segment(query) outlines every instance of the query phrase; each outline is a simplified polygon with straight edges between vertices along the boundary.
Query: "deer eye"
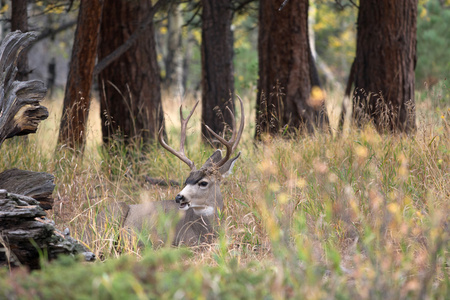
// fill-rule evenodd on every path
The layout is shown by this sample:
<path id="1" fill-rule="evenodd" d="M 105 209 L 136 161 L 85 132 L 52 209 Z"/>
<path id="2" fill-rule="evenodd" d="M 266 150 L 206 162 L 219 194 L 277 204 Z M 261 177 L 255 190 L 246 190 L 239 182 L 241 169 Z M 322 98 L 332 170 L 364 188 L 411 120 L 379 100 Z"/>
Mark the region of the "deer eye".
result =
<path id="1" fill-rule="evenodd" d="M 205 187 L 209 184 L 208 183 L 207 181 L 203 181 L 198 184 L 200 187 Z"/>

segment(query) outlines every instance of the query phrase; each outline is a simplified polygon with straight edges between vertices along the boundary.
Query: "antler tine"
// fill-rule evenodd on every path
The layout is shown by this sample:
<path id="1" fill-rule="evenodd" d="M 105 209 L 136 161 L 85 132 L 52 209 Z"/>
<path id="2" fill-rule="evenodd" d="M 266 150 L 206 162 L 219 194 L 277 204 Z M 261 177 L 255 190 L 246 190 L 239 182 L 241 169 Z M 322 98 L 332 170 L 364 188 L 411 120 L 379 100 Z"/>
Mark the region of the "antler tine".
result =
<path id="1" fill-rule="evenodd" d="M 243 131 L 245 125 L 244 108 L 243 102 L 239 95 L 236 95 L 239 100 L 240 103 L 241 113 L 240 127 L 238 131 L 237 136 L 232 149 L 232 152 L 234 152 L 236 148 L 240 141 Z M 233 131 L 234 133 L 234 128 Z"/>
<path id="2" fill-rule="evenodd" d="M 236 134 L 236 126 L 235 117 L 231 110 L 227 106 L 227 108 L 230 113 L 232 117 L 233 127 L 233 131 L 232 136 L 229 141 L 226 140 L 222 137 L 213 131 L 209 126 L 205 125 L 206 129 L 226 147 L 226 153 L 225 157 L 220 160 L 214 167 L 219 168 L 225 164 L 229 159 L 231 155 L 235 150 L 241 138 L 245 123 L 244 112 L 243 102 L 241 98 L 237 96 L 240 102 L 241 110 L 241 117 L 240 128 Z"/>
<path id="3" fill-rule="evenodd" d="M 230 140 L 230 141 L 234 141 L 236 137 L 236 129 L 235 131 L 236 126 L 236 122 L 235 117 L 233 113 L 229 107 L 227 106 L 226 108 L 230 114 L 232 119 L 232 136 Z"/>
<path id="4" fill-rule="evenodd" d="M 181 128 L 180 147 L 180 153 L 183 153 L 184 155 L 184 147 L 186 136 L 187 125 L 197 106 L 199 102 L 198 100 L 186 119 L 183 118 L 182 107 L 180 104 L 180 116 Z"/>
<path id="5" fill-rule="evenodd" d="M 185 155 L 184 146 L 186 138 L 186 131 L 187 125 L 189 121 L 199 102 L 198 100 L 197 102 L 186 119 L 183 118 L 182 110 L 182 106 L 180 106 L 180 116 L 181 128 L 180 147 L 180 151 L 176 151 L 165 142 L 163 138 L 163 125 L 161 128 L 159 132 L 158 139 L 161 145 L 168 151 L 174 155 L 189 166 L 191 170 L 195 170 L 196 168 L 194 162 L 192 161 Z"/>
<path id="6" fill-rule="evenodd" d="M 206 129 L 223 144 L 226 148 L 226 153 L 225 157 L 220 160 L 216 165 L 215 163 L 215 167 L 218 168 L 225 164 L 229 159 L 231 155 L 232 151 L 232 137 L 229 142 L 223 138 L 212 130 L 210 127 L 205 124 Z"/>

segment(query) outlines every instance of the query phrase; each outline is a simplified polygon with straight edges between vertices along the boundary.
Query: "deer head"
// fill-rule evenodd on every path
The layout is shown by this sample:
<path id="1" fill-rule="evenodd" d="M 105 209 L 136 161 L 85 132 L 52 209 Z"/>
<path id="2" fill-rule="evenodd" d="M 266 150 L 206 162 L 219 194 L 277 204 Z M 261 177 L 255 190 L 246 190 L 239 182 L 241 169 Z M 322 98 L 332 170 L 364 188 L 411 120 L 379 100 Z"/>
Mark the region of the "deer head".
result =
<path id="1" fill-rule="evenodd" d="M 240 141 L 245 123 L 243 104 L 241 97 L 237 96 L 239 100 L 241 109 L 241 117 L 239 130 L 236 132 L 236 122 L 235 117 L 231 110 L 227 107 L 228 112 L 232 115 L 232 134 L 231 139 L 227 140 L 217 134 L 205 124 L 207 130 L 221 143 L 226 147 L 226 154 L 222 156 L 222 150 L 217 150 L 211 155 L 200 169 L 196 168 L 194 162 L 189 159 L 185 154 L 184 146 L 186 137 L 186 129 L 189 121 L 198 104 L 198 101 L 185 120 L 183 117 L 182 109 L 180 106 L 181 134 L 180 150 L 178 151 L 167 145 L 163 138 L 162 129 L 159 132 L 159 142 L 164 148 L 189 166 L 191 171 L 185 182 L 185 186 L 175 198 L 180 210 L 187 210 L 192 208 L 194 213 L 198 216 L 210 216 L 216 214 L 217 208 L 222 209 L 223 202 L 220 190 L 220 182 L 222 178 L 231 174 L 234 164 L 240 155 L 240 151 L 235 157 L 230 159 Z"/>

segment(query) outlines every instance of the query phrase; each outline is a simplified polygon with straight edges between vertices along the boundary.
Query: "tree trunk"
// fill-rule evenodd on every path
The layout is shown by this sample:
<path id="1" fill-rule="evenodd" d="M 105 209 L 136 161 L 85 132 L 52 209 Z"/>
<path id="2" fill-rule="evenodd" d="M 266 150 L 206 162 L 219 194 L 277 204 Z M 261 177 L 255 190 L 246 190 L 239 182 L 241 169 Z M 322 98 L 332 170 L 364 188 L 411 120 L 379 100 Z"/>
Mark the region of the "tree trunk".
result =
<path id="1" fill-rule="evenodd" d="M 159 129 L 164 120 L 161 103 L 160 80 L 160 75 L 156 57 L 154 27 L 151 21 L 143 35 L 126 52 L 100 72 L 99 77 L 101 104 L 101 113 L 103 141 L 107 144 L 114 135 L 119 135 L 126 143 L 130 143 L 133 139 L 140 138 L 145 142 L 155 139 Z M 125 0 L 105 1 L 101 30 L 101 42 L 98 50 L 99 60 L 105 57 L 121 45 L 137 30 L 140 23 L 146 18 L 152 7 L 150 0 L 129 1 Z"/>
<path id="2" fill-rule="evenodd" d="M 82 0 L 80 6 L 78 18 L 78 25 L 76 30 L 74 43 L 65 93 L 64 102 L 59 135 L 59 142 L 69 148 L 83 150 L 85 144 L 86 130 L 86 125 L 91 101 L 90 94 L 96 57 L 98 41 L 98 35 L 102 13 L 103 0 Z"/>
<path id="3" fill-rule="evenodd" d="M 350 101 L 350 95 L 352 90 L 352 86 L 354 82 L 355 70 L 355 60 L 354 60 L 351 66 L 351 68 L 349 76 L 347 80 L 346 88 L 345 88 L 343 101 L 341 107 L 341 111 L 339 119 L 338 128 L 339 131 L 342 131 L 344 127 L 345 120 L 347 112 L 347 108 L 349 108 L 351 102 Z"/>
<path id="4" fill-rule="evenodd" d="M 183 90 L 187 90 L 188 78 L 189 72 L 193 55 L 193 52 L 194 48 L 197 44 L 197 43 L 193 35 L 192 30 L 188 30 L 187 37 L 185 38 L 184 45 L 185 52 L 184 53 L 182 61 L 182 82 Z M 191 87 L 192 90 L 196 90 L 195 89 Z"/>
<path id="5" fill-rule="evenodd" d="M 234 113 L 234 103 L 233 99 L 234 89 L 233 66 L 232 58 L 233 56 L 233 44 L 231 27 L 232 15 L 231 5 L 229 0 L 202 0 L 203 11 L 202 14 L 202 43 L 201 47 L 202 59 L 202 138 L 210 139 L 210 134 L 204 125 L 208 125 L 212 130 L 219 134 L 223 134 L 225 127 L 224 122 L 231 125 L 232 119 L 230 115 L 226 110 L 227 105 Z"/>
<path id="6" fill-rule="evenodd" d="M 27 8 L 28 0 L 12 0 L 11 15 L 11 32 L 18 30 L 24 33 L 28 31 L 28 19 Z M 18 60 L 17 66 L 18 68 L 18 72 L 16 76 L 16 80 L 23 81 L 28 80 L 28 76 L 29 72 L 27 50 L 21 52 L 21 56 Z"/>
<path id="7" fill-rule="evenodd" d="M 169 92 L 169 96 L 174 97 L 180 94 L 182 97 L 184 94 L 184 90 L 182 82 L 183 75 L 182 70 L 182 56 L 181 49 L 182 45 L 181 32 L 183 19 L 182 21 L 181 10 L 179 5 L 174 4 L 172 9 L 169 13 L 168 20 L 167 54 L 165 60 L 165 71 L 164 86 Z"/>
<path id="8" fill-rule="evenodd" d="M 260 138 L 262 133 L 277 134 L 284 132 L 295 133 L 307 132 L 312 133 L 316 127 L 321 128 L 328 125 L 328 120 L 325 109 L 324 100 L 324 95 L 321 89 L 311 52 L 308 36 L 308 0 L 291 1 L 280 11 L 278 10 L 283 2 L 282 0 L 273 1 L 267 0 L 262 0 L 260 4 L 258 49 L 259 53 L 259 75 L 257 99 L 257 120 L 256 138 Z"/>
<path id="9" fill-rule="evenodd" d="M 357 39 L 357 46 L 355 62 L 355 97 L 353 101 L 353 118 L 359 127 L 369 120 L 373 121 L 379 132 L 410 132 L 415 130 L 414 72 L 416 60 L 416 40 L 417 0 L 392 1 L 388 0 L 361 0 L 359 8 Z"/>

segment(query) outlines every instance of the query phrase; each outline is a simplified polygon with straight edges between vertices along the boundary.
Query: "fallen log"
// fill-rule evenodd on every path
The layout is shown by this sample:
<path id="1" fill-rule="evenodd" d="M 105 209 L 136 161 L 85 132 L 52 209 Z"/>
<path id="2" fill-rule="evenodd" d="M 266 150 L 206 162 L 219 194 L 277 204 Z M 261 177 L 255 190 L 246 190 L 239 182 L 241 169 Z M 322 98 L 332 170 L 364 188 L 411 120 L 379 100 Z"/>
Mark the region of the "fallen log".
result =
<path id="1" fill-rule="evenodd" d="M 174 180 L 169 180 L 167 181 L 163 179 L 153 178 L 149 176 L 145 175 L 144 176 L 145 182 L 146 182 L 152 185 L 169 186 L 177 187 L 181 185 L 176 181 Z"/>
<path id="2" fill-rule="evenodd" d="M 39 202 L 30 197 L 9 193 L 5 190 L 0 190 L 0 266 L 8 266 L 12 267 L 17 266 L 24 265 L 32 269 L 36 269 L 40 268 L 41 259 L 49 260 L 53 259 L 62 254 L 71 255 L 75 255 L 79 254 L 84 255 L 86 260 L 95 260 L 95 255 L 87 251 L 85 247 L 77 241 L 66 234 L 64 234 L 56 229 L 53 222 L 45 217 L 46 213 L 39 205 Z"/>
<path id="3" fill-rule="evenodd" d="M 15 169 L 11 169 L 0 173 L 0 189 L 4 189 L 11 193 L 28 196 L 38 201 L 40 206 L 45 210 L 49 210 L 52 209 L 54 200 L 52 194 L 55 187 L 53 175 L 43 172 L 37 172 Z"/>

